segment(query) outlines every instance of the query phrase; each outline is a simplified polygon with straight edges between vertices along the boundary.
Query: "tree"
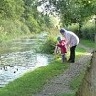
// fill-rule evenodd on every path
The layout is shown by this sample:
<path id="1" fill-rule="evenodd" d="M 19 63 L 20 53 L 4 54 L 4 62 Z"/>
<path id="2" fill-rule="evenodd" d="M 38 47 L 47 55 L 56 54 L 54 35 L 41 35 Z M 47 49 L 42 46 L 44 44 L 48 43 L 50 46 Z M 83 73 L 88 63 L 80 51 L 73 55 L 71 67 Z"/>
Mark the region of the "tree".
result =
<path id="1" fill-rule="evenodd" d="M 12 18 L 10 19 L 14 18 L 14 19 L 16 18 L 20 18 L 24 11 L 23 5 L 24 7 L 24 2 L 21 0 L 0 0 L 0 18 Z"/>
<path id="2" fill-rule="evenodd" d="M 53 9 L 49 7 L 56 7 L 54 8 L 57 13 L 59 13 L 61 20 L 63 26 L 68 26 L 70 24 L 74 23 L 78 23 L 79 25 L 79 32 L 81 36 L 81 28 L 83 24 L 83 22 L 89 19 L 90 17 L 91 19 L 91 16 L 95 14 L 96 16 L 96 0 L 42 0 L 39 2 L 44 2 L 44 3 L 48 2 L 50 3 L 45 6 L 48 6 L 44 8 L 50 9 L 54 10 Z"/>
<path id="3" fill-rule="evenodd" d="M 45 2 L 43 3 L 47 2 L 51 3 L 45 6 L 48 6 L 44 8 L 50 8 L 48 7 L 54 6 L 55 7 L 55 11 L 59 13 L 63 24 L 66 25 L 73 23 L 77 23 L 75 22 L 79 23 L 85 20 L 87 19 L 85 18 L 92 17 L 90 16 L 96 13 L 95 8 L 96 10 L 96 0 L 42 0 L 39 2 Z M 50 9 L 52 9 L 51 7 Z"/>

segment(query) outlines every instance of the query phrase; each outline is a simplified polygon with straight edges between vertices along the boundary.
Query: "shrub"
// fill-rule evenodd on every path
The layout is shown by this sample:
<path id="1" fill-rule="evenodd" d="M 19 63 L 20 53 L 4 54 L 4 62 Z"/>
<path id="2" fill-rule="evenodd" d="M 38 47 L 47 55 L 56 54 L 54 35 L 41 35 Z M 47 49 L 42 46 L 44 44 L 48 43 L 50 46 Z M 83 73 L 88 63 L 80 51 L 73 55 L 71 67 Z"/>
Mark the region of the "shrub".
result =
<path id="1" fill-rule="evenodd" d="M 81 29 L 81 32 L 82 38 L 94 41 L 94 38 L 95 34 L 94 36 L 95 32 L 95 25 L 92 21 L 92 23 L 90 22 L 86 22 L 88 23 L 84 23 Z M 73 24 L 69 26 L 67 27 L 69 28 L 65 28 L 74 32 L 79 36 L 80 36 L 78 29 L 79 29 L 79 25 L 77 24 Z"/>
<path id="2" fill-rule="evenodd" d="M 10 20 L 0 20 L 0 41 L 3 42 L 1 41 L 10 39 L 15 38 L 23 34 L 25 34 L 30 33 L 30 32 L 27 26 L 21 22 L 17 20 L 14 21 Z"/>
<path id="3" fill-rule="evenodd" d="M 37 21 L 38 20 L 36 20 L 31 16 L 29 16 L 28 21 L 27 19 L 26 24 L 29 28 L 31 32 L 35 32 L 36 33 L 40 32 L 40 27 Z"/>
<path id="4" fill-rule="evenodd" d="M 70 30 L 76 33 L 77 34 L 78 34 L 78 30 L 79 26 L 76 22 L 76 24 L 71 24 L 73 25 L 68 26 L 68 30 Z"/>
<path id="5" fill-rule="evenodd" d="M 56 42 L 52 37 L 49 37 L 46 41 L 41 48 L 41 51 L 44 53 L 50 54 L 54 53 L 55 46 Z"/>
<path id="6" fill-rule="evenodd" d="M 95 28 L 94 23 L 91 23 L 89 22 L 84 25 L 83 26 L 81 29 L 82 33 L 82 37 L 85 39 L 88 39 L 94 41 Z"/>

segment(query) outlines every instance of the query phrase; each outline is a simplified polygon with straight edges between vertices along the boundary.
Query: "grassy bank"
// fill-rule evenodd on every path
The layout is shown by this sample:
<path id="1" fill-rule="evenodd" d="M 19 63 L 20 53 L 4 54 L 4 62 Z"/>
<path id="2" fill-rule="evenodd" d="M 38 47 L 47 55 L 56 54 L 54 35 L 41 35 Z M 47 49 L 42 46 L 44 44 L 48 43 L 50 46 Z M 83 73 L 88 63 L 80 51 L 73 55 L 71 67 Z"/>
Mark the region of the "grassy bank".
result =
<path id="1" fill-rule="evenodd" d="M 11 82 L 5 87 L 0 89 L 0 96 L 32 96 L 32 94 L 35 94 L 41 90 L 45 83 L 47 83 L 52 77 L 56 76 L 61 73 L 65 71 L 63 70 L 66 70 L 67 69 L 69 64 L 68 63 L 62 64 L 60 58 L 57 60 L 55 60 L 51 62 L 48 66 L 42 67 L 39 68 L 31 72 L 27 73 L 23 76 L 22 77 L 15 80 L 16 81 Z M 80 54 L 80 57 L 83 52 L 84 54 L 85 49 L 83 49 L 80 47 L 78 47 L 77 50 L 78 51 L 77 54 L 77 59 Z M 70 95 L 64 95 L 67 96 L 72 96 Z M 79 55 L 78 53 L 79 51 Z"/>
<path id="2" fill-rule="evenodd" d="M 14 80 L 16 81 L 11 82 L 5 87 L 1 89 L 0 90 L 0 96 L 33 96 L 31 95 L 37 92 L 41 89 L 42 89 L 42 87 L 48 80 L 54 76 L 55 76 L 63 72 L 68 66 L 68 64 L 63 64 L 58 60 L 53 62 L 52 63 L 45 67 L 39 68 L 32 72 L 27 73 L 22 77 L 18 79 Z"/>
<path id="3" fill-rule="evenodd" d="M 84 39 L 80 40 L 80 43 L 89 48 L 96 49 L 96 43 L 89 40 L 85 40 Z"/>

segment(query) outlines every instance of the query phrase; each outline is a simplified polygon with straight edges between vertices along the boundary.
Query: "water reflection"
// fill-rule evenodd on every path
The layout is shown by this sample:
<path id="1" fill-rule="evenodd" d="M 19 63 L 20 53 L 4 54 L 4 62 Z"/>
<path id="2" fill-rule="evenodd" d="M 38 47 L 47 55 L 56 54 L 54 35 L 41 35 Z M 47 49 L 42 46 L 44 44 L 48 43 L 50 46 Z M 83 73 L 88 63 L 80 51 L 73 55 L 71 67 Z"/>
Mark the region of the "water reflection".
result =
<path id="1" fill-rule="evenodd" d="M 0 58 L 0 87 L 3 87 L 11 81 L 12 81 L 17 78 L 21 76 L 26 72 L 31 70 L 31 71 L 37 68 L 37 67 L 49 65 L 47 64 L 52 60 L 52 56 L 51 55 L 43 54 L 36 53 L 35 49 L 36 51 L 37 47 L 38 49 L 41 43 L 42 45 L 45 40 L 44 36 L 43 38 L 41 34 L 40 36 L 39 34 L 38 39 L 34 38 L 29 39 L 17 40 L 3 46 L 0 46 L 1 50 L 0 48 L 0 52 L 2 52 Z M 4 49 L 4 53 L 3 51 Z"/>

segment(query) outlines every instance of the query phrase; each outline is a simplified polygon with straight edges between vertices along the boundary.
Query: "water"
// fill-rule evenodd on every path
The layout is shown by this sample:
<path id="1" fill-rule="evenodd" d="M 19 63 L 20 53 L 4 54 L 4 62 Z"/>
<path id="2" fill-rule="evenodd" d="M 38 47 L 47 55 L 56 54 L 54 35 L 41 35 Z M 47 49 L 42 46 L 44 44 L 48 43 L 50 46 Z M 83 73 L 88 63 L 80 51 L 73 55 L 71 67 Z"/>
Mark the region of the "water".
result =
<path id="1" fill-rule="evenodd" d="M 0 59 L 0 87 L 3 87 L 11 81 L 12 81 L 17 78 L 18 78 L 24 74 L 25 73 L 31 70 L 31 71 L 41 66 L 45 66 L 49 64 L 48 63 L 52 60 L 52 56 L 50 55 L 37 53 L 36 51 L 39 47 L 42 43 L 43 44 L 46 39 L 46 34 L 41 34 L 35 37 L 30 39 L 30 38 L 19 40 L 15 40 L 9 43 L 2 45 L 4 44 L 1 44 L 0 49 L 0 54 L 1 52 Z"/>

